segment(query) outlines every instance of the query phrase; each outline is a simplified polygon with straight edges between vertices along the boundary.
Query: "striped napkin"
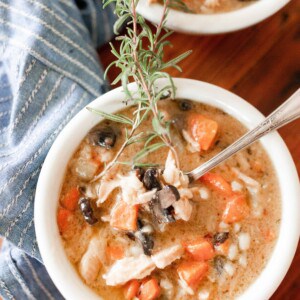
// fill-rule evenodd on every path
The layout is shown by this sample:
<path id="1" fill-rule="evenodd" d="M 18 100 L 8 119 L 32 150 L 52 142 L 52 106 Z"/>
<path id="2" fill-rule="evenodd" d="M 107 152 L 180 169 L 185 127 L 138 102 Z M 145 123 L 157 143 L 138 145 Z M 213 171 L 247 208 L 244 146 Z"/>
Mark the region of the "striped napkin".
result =
<path id="1" fill-rule="evenodd" d="M 36 184 L 42 164 L 49 149 L 58 134 L 74 115 L 84 106 L 107 90 L 107 86 L 103 79 L 103 71 L 99 63 L 95 48 L 112 39 L 112 25 L 115 19 L 112 8 L 102 9 L 101 3 L 87 0 L 0 0 L 0 233 L 5 239 L 0 256 L 0 294 L 5 299 L 63 299 L 53 285 L 42 264 L 35 236 L 33 214 L 34 196 Z"/>

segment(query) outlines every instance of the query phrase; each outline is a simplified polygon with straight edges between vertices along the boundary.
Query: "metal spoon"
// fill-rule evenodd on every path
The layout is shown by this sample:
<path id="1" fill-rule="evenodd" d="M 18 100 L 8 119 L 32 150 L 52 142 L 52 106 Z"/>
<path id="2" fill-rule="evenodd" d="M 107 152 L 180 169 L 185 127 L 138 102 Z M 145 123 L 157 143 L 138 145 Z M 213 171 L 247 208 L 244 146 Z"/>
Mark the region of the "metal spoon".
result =
<path id="1" fill-rule="evenodd" d="M 277 129 L 283 126 L 300 117 L 300 88 L 297 91 L 255 128 L 248 132 L 232 144 L 215 156 L 195 169 L 185 174 L 189 176 L 191 182 L 199 178 L 207 172 L 215 167 L 239 151 L 245 148 L 260 138 L 264 136 L 272 131 Z"/>

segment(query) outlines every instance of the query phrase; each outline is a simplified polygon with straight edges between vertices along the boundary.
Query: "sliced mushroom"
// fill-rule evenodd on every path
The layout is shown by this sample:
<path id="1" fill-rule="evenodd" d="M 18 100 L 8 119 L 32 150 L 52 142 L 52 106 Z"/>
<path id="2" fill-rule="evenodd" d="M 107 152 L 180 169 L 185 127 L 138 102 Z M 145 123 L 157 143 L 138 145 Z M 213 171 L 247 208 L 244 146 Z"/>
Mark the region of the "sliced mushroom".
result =
<path id="1" fill-rule="evenodd" d="M 220 233 L 216 233 L 213 237 L 213 242 L 214 246 L 215 246 L 219 245 L 223 243 L 227 240 L 229 236 L 229 232 L 218 232 Z"/>
<path id="2" fill-rule="evenodd" d="M 171 206 L 167 208 L 163 209 L 159 200 L 158 197 L 154 197 L 149 204 L 149 206 L 155 219 L 158 223 L 166 223 L 175 222 L 175 217 L 174 219 L 173 212 L 174 210 L 172 206 Z"/>
<path id="3" fill-rule="evenodd" d="M 158 179 L 159 175 L 158 169 L 154 168 L 148 168 L 145 172 L 145 173 L 143 177 L 143 183 L 145 187 L 147 190 L 151 190 L 155 188 L 158 190 L 159 190 L 162 188 L 161 184 Z"/>
<path id="4" fill-rule="evenodd" d="M 94 213 L 93 208 L 92 208 L 90 199 L 86 197 L 81 197 L 78 202 L 80 210 L 84 218 L 84 219 L 88 224 L 93 225 L 97 223 L 98 221 L 98 219 L 94 217 Z"/>
<path id="5" fill-rule="evenodd" d="M 216 270 L 218 275 L 221 275 L 223 271 L 226 260 L 223 256 L 216 256 L 213 261 L 213 265 Z"/>
<path id="6" fill-rule="evenodd" d="M 192 105 L 191 101 L 187 100 L 179 100 L 178 105 L 179 105 L 179 109 L 183 111 L 188 111 L 192 109 Z"/>
<path id="7" fill-rule="evenodd" d="M 104 126 L 106 127 L 99 128 L 94 130 L 90 132 L 89 137 L 90 137 L 90 141 L 93 145 L 97 145 L 103 147 L 107 149 L 111 149 L 115 144 L 116 140 L 116 133 L 114 129 L 110 126 Z"/>
<path id="8" fill-rule="evenodd" d="M 161 205 L 162 209 L 165 209 L 171 206 L 172 206 L 172 204 L 180 199 L 180 195 L 177 189 L 177 188 L 172 185 L 166 185 L 159 191 L 155 194 L 155 197 L 157 197 Z"/>
<path id="9" fill-rule="evenodd" d="M 143 222 L 139 217 L 137 222 L 138 224 L 138 230 L 135 232 L 128 232 L 127 235 L 130 239 L 135 240 L 137 239 L 143 248 L 144 254 L 149 256 L 153 253 L 152 252 L 154 245 L 154 240 L 152 234 L 152 230 L 146 230 L 152 225 L 146 224 L 145 226 Z"/>

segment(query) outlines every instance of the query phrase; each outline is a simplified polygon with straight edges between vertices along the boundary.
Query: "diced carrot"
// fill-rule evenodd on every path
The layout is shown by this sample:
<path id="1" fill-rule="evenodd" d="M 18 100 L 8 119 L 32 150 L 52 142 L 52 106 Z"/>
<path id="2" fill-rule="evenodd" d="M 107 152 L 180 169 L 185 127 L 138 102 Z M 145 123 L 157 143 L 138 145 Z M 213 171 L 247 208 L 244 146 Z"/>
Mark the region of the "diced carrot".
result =
<path id="1" fill-rule="evenodd" d="M 243 219 L 249 214 L 249 207 L 247 203 L 246 199 L 244 195 L 239 193 L 235 193 L 228 201 L 222 216 L 222 221 L 228 224 L 241 221 Z"/>
<path id="2" fill-rule="evenodd" d="M 140 283 L 135 279 L 134 279 L 130 281 L 124 286 L 124 295 L 125 299 L 131 300 L 132 299 L 136 297 L 140 286 Z"/>
<path id="3" fill-rule="evenodd" d="M 124 257 L 124 251 L 122 247 L 121 246 L 113 245 L 109 245 L 111 246 L 107 246 L 106 250 L 106 254 L 109 260 L 112 261 L 118 260 Z"/>
<path id="4" fill-rule="evenodd" d="M 209 173 L 204 174 L 200 179 L 200 181 L 207 185 L 212 189 L 216 191 L 226 197 L 231 196 L 233 192 L 231 186 L 224 178 L 224 177 L 218 174 L 207 172 Z"/>
<path id="5" fill-rule="evenodd" d="M 207 272 L 209 267 L 208 263 L 203 261 L 184 261 L 178 266 L 177 271 L 180 278 L 186 282 L 188 286 L 195 290 L 203 279 Z"/>
<path id="6" fill-rule="evenodd" d="M 154 278 L 150 278 L 152 279 L 146 279 L 142 284 L 140 288 L 139 297 L 140 300 L 152 300 L 157 299 L 160 295 L 160 287 L 156 279 Z"/>
<path id="7" fill-rule="evenodd" d="M 78 201 L 80 197 L 80 193 L 77 187 L 72 187 L 71 189 L 67 191 L 67 192 L 63 197 L 61 202 L 64 207 L 69 210 L 73 211 L 77 208 L 78 204 Z"/>
<path id="8" fill-rule="evenodd" d="M 192 114 L 189 118 L 188 123 L 189 129 L 191 134 L 194 139 L 199 145 L 199 150 L 208 150 L 212 145 L 215 139 L 218 129 L 218 123 L 200 114 Z"/>
<path id="9" fill-rule="evenodd" d="M 213 258 L 214 256 L 214 250 L 212 244 L 207 240 L 201 237 L 185 243 L 184 242 L 184 247 L 187 253 L 188 253 L 196 260 L 208 260 Z"/>
<path id="10" fill-rule="evenodd" d="M 72 212 L 64 208 L 60 208 L 58 209 L 57 218 L 57 222 L 59 229 L 60 233 L 62 234 L 67 231 L 70 226 L 72 216 Z"/>
<path id="11" fill-rule="evenodd" d="M 137 231 L 137 227 L 138 205 L 129 205 L 125 202 L 121 201 L 119 201 L 113 209 L 111 215 L 110 225 L 115 228 L 117 229 L 129 231 Z"/>
<path id="12" fill-rule="evenodd" d="M 226 256 L 228 255 L 229 247 L 231 243 L 231 242 L 228 238 L 226 241 L 222 243 L 215 246 L 215 249 L 218 255 L 222 255 Z"/>

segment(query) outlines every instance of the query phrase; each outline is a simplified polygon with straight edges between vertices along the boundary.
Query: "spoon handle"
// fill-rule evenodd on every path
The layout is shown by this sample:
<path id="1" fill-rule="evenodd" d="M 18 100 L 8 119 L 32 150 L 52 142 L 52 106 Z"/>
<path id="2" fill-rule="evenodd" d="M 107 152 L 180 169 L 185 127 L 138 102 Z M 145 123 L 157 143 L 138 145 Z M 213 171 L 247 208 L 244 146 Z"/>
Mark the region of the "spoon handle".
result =
<path id="1" fill-rule="evenodd" d="M 190 172 L 186 173 L 189 177 L 191 181 L 196 180 L 213 168 L 234 154 L 248 146 L 257 140 L 270 132 L 279 128 L 283 126 L 300 117 L 300 88 L 295 93 L 272 113 L 268 117 L 252 130 L 248 132 L 228 147 L 212 158 L 206 162 Z"/>

